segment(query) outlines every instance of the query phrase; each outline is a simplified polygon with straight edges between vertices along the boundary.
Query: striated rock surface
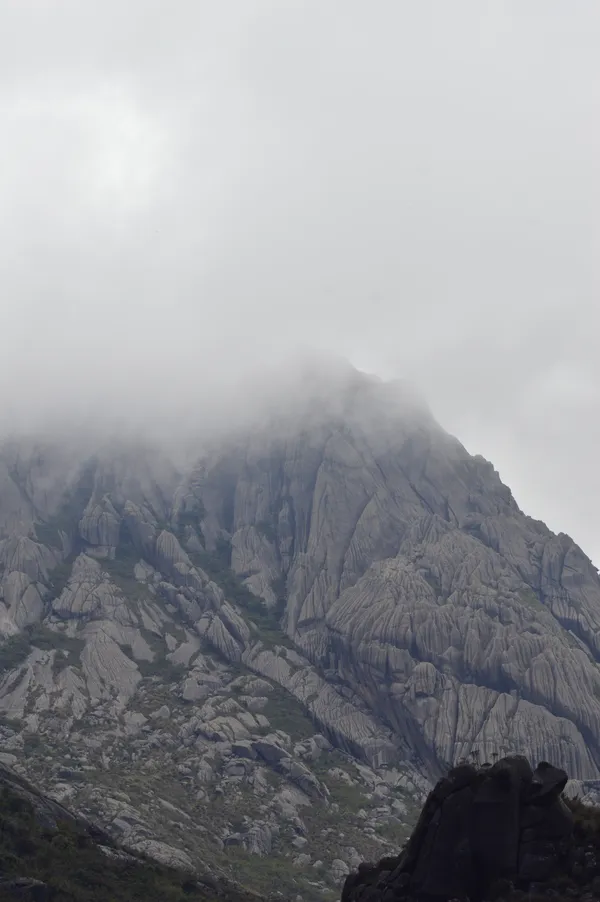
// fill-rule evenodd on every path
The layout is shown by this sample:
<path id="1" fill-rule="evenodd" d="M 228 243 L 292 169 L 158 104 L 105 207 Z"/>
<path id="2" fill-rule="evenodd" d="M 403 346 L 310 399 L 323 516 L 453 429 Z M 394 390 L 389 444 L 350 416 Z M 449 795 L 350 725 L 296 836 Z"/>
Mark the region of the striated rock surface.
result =
<path id="1" fill-rule="evenodd" d="M 190 476 L 188 499 L 200 499 L 199 516 L 208 536 L 230 538 L 232 568 L 272 606 L 275 588 L 286 597 L 282 622 L 290 640 L 331 682 L 351 688 L 353 701 L 391 727 L 396 745 L 409 744 L 432 770 L 476 748 L 483 755 L 521 750 L 563 764 L 575 778 L 596 779 L 600 760 L 600 581 L 595 567 L 567 535 L 554 536 L 543 524 L 525 515 L 488 461 L 471 456 L 401 389 L 350 374 L 334 405 L 325 397 L 290 412 L 270 429 L 246 435 L 243 442 L 202 461 Z M 360 750 L 374 763 L 380 750 L 374 754 L 363 744 Z"/>

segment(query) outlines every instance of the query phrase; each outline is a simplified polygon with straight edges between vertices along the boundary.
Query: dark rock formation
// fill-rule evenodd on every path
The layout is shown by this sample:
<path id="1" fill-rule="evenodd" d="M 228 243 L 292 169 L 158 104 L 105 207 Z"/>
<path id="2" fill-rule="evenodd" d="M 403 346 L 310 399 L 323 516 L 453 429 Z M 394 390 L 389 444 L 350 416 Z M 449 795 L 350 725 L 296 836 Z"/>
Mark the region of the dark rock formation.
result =
<path id="1" fill-rule="evenodd" d="M 42 882 L 31 878 L 23 877 L 16 877 L 9 879 L 0 879 L 0 898 L 19 900 L 22 902 L 47 902 L 51 899 L 49 888 Z"/>
<path id="2" fill-rule="evenodd" d="M 39 827 L 46 830 L 56 831 L 61 823 L 87 837 L 94 842 L 108 846 L 112 844 L 110 836 L 98 826 L 78 814 L 74 814 L 58 802 L 46 796 L 26 780 L 9 767 L 0 764 L 0 798 L 6 798 L 17 799 L 31 807 L 36 822 Z"/>
<path id="3" fill-rule="evenodd" d="M 523 899 L 525 891 L 532 894 L 530 898 L 563 898 L 557 887 L 565 888 L 565 898 L 596 900 L 600 881 L 600 861 L 597 848 L 600 813 L 574 802 L 566 803 L 561 795 L 568 779 L 566 772 L 542 761 L 534 772 L 525 758 L 514 756 L 480 768 L 467 764 L 456 767 L 440 780 L 428 797 L 411 838 L 399 857 L 383 859 L 378 865 L 363 865 L 346 879 L 341 902 L 395 902 L 413 900 L 437 902 Z"/>

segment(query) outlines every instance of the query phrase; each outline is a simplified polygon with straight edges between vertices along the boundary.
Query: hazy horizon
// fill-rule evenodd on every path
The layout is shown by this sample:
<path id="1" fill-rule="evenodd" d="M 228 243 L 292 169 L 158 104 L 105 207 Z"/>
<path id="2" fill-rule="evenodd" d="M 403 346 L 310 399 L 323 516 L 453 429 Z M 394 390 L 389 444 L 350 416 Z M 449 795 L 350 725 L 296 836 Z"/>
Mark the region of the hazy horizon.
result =
<path id="1" fill-rule="evenodd" d="M 489 458 L 526 512 L 571 535 L 593 559 L 600 562 L 600 527 L 597 522 L 600 379 L 597 245 L 600 70 L 600 7 L 589 0 L 576 4 L 423 0 L 419 4 L 385 0 L 376 5 L 309 1 L 237 0 L 221 5 L 189 0 L 108 2 L 0 2 L 0 286 L 1 292 L 0 431 L 12 424 L 112 417 L 150 423 L 157 432 L 236 410 L 225 401 L 265 371 L 287 366 L 305 349 L 331 352 L 384 379 L 403 378 L 421 390 L 437 419 L 471 451 Z"/>

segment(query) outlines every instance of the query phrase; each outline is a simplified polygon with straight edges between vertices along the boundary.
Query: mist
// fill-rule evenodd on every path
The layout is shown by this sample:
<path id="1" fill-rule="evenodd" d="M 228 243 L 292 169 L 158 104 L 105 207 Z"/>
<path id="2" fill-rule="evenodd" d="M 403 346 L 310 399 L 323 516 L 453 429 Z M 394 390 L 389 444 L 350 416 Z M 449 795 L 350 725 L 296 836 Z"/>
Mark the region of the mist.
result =
<path id="1" fill-rule="evenodd" d="M 593 558 L 600 559 L 600 527 L 597 523 L 600 364 L 596 348 L 600 313 L 597 292 L 600 6 L 593 0 L 567 4 L 552 0 L 358 3 L 314 0 L 230 0 L 226 5 L 190 0 L 115 2 L 0 2 L 0 335 L 0 432 L 101 428 L 107 422 L 168 437 L 220 427 L 247 413 L 269 383 L 284 389 L 289 364 L 307 351 L 331 352 L 382 378 L 405 378 L 424 394 L 439 421 L 473 451 L 491 459 L 525 510 L 573 536 Z"/>

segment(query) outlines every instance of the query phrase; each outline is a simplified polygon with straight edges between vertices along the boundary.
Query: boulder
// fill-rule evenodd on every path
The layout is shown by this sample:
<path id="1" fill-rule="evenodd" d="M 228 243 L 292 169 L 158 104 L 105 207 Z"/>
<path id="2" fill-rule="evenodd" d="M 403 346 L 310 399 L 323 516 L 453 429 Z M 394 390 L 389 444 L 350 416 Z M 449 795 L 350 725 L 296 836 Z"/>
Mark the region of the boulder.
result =
<path id="1" fill-rule="evenodd" d="M 334 883 L 340 884 L 349 873 L 349 868 L 346 862 L 340 859 L 336 859 L 332 861 L 331 870 L 331 876 Z"/>
<path id="2" fill-rule="evenodd" d="M 288 753 L 280 746 L 272 742 L 264 740 L 257 740 L 252 743 L 253 750 L 264 760 L 269 764 L 273 765 L 278 763 L 282 759 L 287 757 Z"/>

